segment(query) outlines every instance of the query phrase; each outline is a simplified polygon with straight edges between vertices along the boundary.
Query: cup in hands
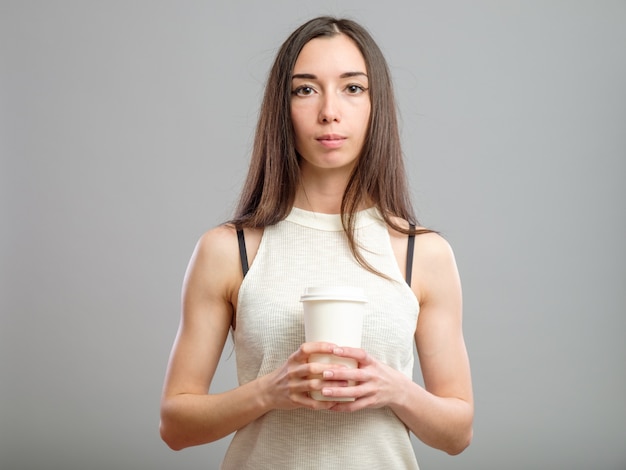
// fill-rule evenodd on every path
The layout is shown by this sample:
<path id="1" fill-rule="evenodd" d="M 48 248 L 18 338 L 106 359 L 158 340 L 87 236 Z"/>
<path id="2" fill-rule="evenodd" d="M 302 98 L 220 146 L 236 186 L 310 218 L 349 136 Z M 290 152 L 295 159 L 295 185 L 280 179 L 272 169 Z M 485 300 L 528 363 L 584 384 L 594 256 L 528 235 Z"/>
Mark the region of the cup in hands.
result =
<path id="1" fill-rule="evenodd" d="M 300 298 L 303 304 L 305 333 L 306 342 L 329 342 L 341 346 L 361 348 L 361 342 L 364 308 L 367 300 L 363 289 L 355 287 L 339 286 L 335 287 L 308 287 Z M 354 359 L 340 357 L 330 354 L 314 354 L 309 357 L 309 362 L 338 364 L 355 369 L 358 365 Z M 354 398 L 324 397 L 319 390 L 310 392 L 312 398 L 322 401 L 354 401 Z"/>

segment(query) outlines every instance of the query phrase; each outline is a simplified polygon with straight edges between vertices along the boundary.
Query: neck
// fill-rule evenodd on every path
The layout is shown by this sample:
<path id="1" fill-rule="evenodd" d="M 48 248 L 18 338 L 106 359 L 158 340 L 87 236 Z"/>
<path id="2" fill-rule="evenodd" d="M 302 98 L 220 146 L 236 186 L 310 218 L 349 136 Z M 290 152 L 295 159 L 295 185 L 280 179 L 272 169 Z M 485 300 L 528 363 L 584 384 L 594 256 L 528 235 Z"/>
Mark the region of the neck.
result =
<path id="1" fill-rule="evenodd" d="M 318 186 L 313 188 L 303 184 L 297 188 L 294 206 L 297 208 L 313 212 L 329 214 L 341 214 L 341 204 L 345 187 L 340 190 L 334 187 L 330 187 L 322 188 Z M 363 210 L 373 206 L 375 204 L 368 198 L 357 207 L 357 211 Z"/>
<path id="2" fill-rule="evenodd" d="M 294 204 L 295 207 L 302 209 L 320 213 L 337 214 L 341 213 L 341 204 L 350 174 L 350 169 L 346 168 L 328 169 L 320 170 L 316 171 L 304 165 L 301 168 L 301 175 L 300 184 L 297 189 Z"/>
<path id="3" fill-rule="evenodd" d="M 314 212 L 332 214 L 339 214 L 341 211 L 341 203 L 343 195 L 343 191 L 337 191 L 330 188 L 311 188 L 301 184 L 297 190 L 295 199 L 294 206 L 298 208 Z"/>

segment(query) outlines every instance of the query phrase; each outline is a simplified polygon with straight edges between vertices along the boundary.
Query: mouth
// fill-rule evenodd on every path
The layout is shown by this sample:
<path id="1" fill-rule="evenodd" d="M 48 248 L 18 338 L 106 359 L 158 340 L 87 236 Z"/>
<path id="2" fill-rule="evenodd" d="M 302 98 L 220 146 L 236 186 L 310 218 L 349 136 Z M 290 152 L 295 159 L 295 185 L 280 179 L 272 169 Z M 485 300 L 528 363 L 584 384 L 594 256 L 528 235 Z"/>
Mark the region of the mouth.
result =
<path id="1" fill-rule="evenodd" d="M 341 146 L 345 141 L 346 137 L 336 134 L 327 134 L 319 136 L 315 139 L 325 147 L 330 148 L 336 148 Z"/>
<path id="2" fill-rule="evenodd" d="M 316 139 L 319 141 L 327 140 L 330 141 L 340 140 L 344 140 L 347 138 L 343 136 L 338 134 L 326 134 L 324 135 L 318 136 Z"/>

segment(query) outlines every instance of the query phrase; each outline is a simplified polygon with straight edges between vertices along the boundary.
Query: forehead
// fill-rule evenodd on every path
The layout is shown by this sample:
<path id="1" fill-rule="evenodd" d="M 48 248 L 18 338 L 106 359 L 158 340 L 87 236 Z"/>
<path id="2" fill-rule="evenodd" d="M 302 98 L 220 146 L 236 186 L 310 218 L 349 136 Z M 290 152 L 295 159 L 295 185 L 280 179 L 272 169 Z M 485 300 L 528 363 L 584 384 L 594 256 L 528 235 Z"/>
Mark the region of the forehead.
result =
<path id="1" fill-rule="evenodd" d="M 336 72 L 340 74 L 346 72 L 361 72 L 366 73 L 366 64 L 363 56 L 355 42 L 350 38 L 344 34 L 338 34 L 328 37 L 320 37 L 310 40 L 302 49 L 299 54 L 294 67 L 294 73 L 312 73 L 317 75 L 323 72 L 331 73 Z"/>

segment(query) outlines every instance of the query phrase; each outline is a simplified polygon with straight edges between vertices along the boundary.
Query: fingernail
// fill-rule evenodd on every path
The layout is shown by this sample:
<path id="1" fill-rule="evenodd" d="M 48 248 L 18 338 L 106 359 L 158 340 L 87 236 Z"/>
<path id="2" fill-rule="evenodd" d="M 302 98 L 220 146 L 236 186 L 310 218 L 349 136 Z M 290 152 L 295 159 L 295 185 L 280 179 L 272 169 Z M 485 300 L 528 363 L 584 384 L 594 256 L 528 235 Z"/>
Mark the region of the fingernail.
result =
<path id="1" fill-rule="evenodd" d="M 328 370 L 327 371 L 323 371 L 323 377 L 326 378 L 330 378 L 334 375 L 332 371 Z"/>
<path id="2" fill-rule="evenodd" d="M 343 349 L 341 348 L 335 348 L 333 351 L 334 354 L 341 354 L 343 353 Z"/>
<path id="3" fill-rule="evenodd" d="M 332 391 L 330 389 L 326 388 L 325 388 L 323 389 L 322 390 L 322 394 L 325 396 L 330 396 L 332 395 Z"/>

